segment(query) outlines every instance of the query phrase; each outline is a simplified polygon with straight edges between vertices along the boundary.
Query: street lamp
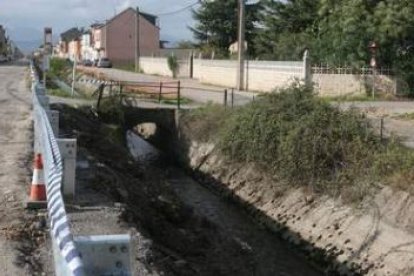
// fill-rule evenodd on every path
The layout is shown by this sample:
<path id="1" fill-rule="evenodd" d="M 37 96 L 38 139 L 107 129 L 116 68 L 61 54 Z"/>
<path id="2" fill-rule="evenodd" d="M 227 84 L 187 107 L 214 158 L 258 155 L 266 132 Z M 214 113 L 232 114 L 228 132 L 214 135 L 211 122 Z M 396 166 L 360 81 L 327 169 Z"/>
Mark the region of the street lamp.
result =
<path id="1" fill-rule="evenodd" d="M 373 41 L 369 44 L 368 48 L 371 54 L 370 67 L 371 65 L 373 77 L 372 93 L 372 97 L 375 98 L 375 88 L 376 74 L 377 62 L 376 60 L 377 52 L 379 48 L 378 44 L 374 41 Z"/>

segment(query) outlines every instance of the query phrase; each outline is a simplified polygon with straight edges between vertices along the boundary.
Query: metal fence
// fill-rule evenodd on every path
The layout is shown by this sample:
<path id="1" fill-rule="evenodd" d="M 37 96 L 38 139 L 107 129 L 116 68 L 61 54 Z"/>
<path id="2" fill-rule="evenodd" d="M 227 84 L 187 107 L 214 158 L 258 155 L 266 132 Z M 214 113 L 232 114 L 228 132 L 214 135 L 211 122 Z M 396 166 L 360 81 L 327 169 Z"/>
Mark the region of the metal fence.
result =
<path id="1" fill-rule="evenodd" d="M 44 167 L 45 181 L 47 197 L 48 201 L 47 206 L 50 223 L 50 229 L 52 241 L 54 249 L 55 269 L 57 275 L 73 275 L 78 276 L 85 275 L 83 263 L 74 241 L 71 233 L 67 216 L 61 191 L 63 174 L 62 160 L 58 145 L 48 115 L 49 111 L 48 106 L 48 101 L 45 95 L 45 89 L 40 83 L 37 74 L 31 64 L 33 103 L 33 113 L 35 137 L 35 150 L 42 154 Z"/>
<path id="2" fill-rule="evenodd" d="M 393 72 L 390 68 L 353 67 L 348 66 L 338 67 L 334 67 L 326 65 L 312 66 L 312 80 L 314 83 L 316 89 L 321 96 L 347 96 L 351 95 L 356 96 L 362 96 L 370 94 L 374 95 L 378 93 L 387 94 L 398 94 L 398 81 Z"/>
<path id="3" fill-rule="evenodd" d="M 372 74 L 381 75 L 385 75 L 389 76 L 394 75 L 393 71 L 390 68 L 386 67 L 375 68 L 375 69 L 371 67 L 364 67 L 366 66 L 361 67 L 341 66 L 337 67 L 326 65 L 314 65 L 316 66 L 312 66 L 312 74 L 337 74 L 342 75 L 346 74 L 355 75 L 374 75 Z"/>

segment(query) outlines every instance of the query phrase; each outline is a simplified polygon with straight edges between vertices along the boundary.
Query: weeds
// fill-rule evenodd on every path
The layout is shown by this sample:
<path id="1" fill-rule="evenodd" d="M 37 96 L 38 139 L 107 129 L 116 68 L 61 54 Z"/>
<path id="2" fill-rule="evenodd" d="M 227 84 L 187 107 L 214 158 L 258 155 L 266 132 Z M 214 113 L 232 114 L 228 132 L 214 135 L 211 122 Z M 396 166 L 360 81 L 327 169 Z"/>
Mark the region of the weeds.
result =
<path id="1" fill-rule="evenodd" d="M 59 88 L 49 88 L 48 90 L 47 88 L 47 93 L 50 95 L 58 97 L 62 97 L 67 98 L 71 97 L 71 95 L 63 90 Z"/>
<path id="2" fill-rule="evenodd" d="M 347 201 L 360 200 L 380 183 L 387 184 L 409 187 L 414 176 L 414 153 L 404 148 L 395 140 L 383 142 L 375 135 L 365 117 L 355 110 L 339 111 L 324 100 L 315 96 L 312 88 L 296 84 L 290 87 L 262 97 L 247 106 L 229 111 L 217 106 L 212 106 L 192 112 L 184 117 L 184 126 L 191 131 L 190 138 L 202 141 L 214 141 L 225 156 L 237 162 L 254 163 L 275 177 L 293 185 L 310 186 L 314 191 L 343 197 Z"/>

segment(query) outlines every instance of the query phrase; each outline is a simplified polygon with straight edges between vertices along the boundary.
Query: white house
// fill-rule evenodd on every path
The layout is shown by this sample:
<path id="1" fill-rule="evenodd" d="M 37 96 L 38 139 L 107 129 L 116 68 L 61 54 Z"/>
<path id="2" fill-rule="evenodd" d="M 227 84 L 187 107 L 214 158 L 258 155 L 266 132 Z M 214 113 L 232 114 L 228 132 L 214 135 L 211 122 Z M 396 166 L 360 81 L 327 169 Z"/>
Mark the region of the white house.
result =
<path id="1" fill-rule="evenodd" d="M 91 33 L 90 31 L 87 31 L 82 34 L 81 43 L 81 58 L 84 60 L 93 60 L 98 58 L 98 54 L 96 50 L 94 48 L 92 44 L 92 40 Z"/>

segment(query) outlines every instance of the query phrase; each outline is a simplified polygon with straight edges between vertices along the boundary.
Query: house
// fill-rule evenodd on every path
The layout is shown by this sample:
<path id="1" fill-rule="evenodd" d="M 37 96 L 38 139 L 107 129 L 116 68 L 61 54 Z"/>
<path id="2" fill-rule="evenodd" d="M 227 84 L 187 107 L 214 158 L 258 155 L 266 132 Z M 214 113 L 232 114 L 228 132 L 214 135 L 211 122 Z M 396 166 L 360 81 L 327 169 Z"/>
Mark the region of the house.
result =
<path id="1" fill-rule="evenodd" d="M 139 27 L 136 32 L 136 16 L 137 12 L 132 8 L 128 8 L 111 19 L 99 28 L 100 32 L 95 30 L 95 37 L 100 37 L 100 48 L 105 57 L 108 57 L 115 64 L 123 64 L 134 63 L 135 60 L 137 37 L 136 33 L 139 33 L 139 51 L 141 56 L 150 56 L 159 51 L 160 43 L 160 29 L 157 23 L 157 17 L 149 14 L 140 12 L 139 15 Z M 95 48 L 97 48 L 97 43 L 95 40 Z"/>
<path id="2" fill-rule="evenodd" d="M 98 52 L 96 51 L 95 50 L 92 44 L 92 35 L 91 30 L 87 30 L 89 31 L 84 31 L 81 37 L 81 59 L 84 60 L 91 60 L 98 59 Z"/>
<path id="3" fill-rule="evenodd" d="M 91 42 L 91 46 L 93 50 L 93 53 L 94 59 L 99 59 L 100 57 L 104 57 L 106 56 L 105 51 L 105 49 L 103 41 L 103 30 L 104 24 L 94 23 L 96 24 L 91 25 L 90 31 L 91 37 L 90 35 Z"/>
<path id="4" fill-rule="evenodd" d="M 59 51 L 59 57 L 62 58 L 68 58 L 72 60 L 75 60 L 80 61 L 81 59 L 81 48 L 82 30 L 81 30 L 77 28 L 72 28 L 60 34 Z"/>

